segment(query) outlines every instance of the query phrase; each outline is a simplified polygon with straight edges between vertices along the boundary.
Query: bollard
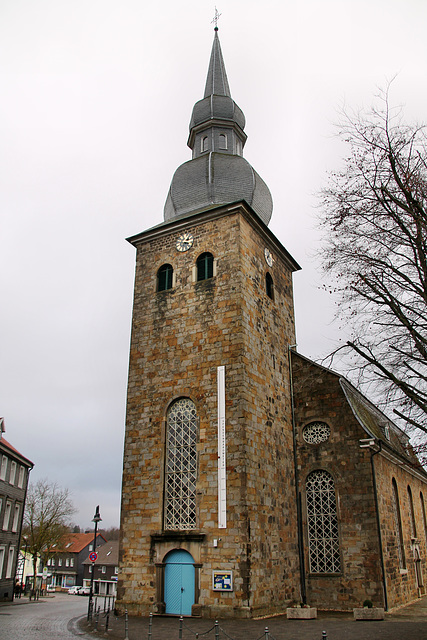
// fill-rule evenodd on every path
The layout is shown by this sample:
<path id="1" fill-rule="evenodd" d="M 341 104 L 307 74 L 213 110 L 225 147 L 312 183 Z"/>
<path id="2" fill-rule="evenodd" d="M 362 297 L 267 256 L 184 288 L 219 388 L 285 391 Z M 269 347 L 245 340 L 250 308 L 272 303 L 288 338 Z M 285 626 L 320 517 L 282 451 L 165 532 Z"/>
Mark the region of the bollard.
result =
<path id="1" fill-rule="evenodd" d="M 269 631 L 268 627 L 265 627 L 265 640 L 269 640 Z"/>
<path id="2" fill-rule="evenodd" d="M 95 609 L 95 627 L 94 631 L 97 632 L 98 630 L 99 612 L 99 608 L 97 609 Z"/>
<path id="3" fill-rule="evenodd" d="M 217 620 L 215 620 L 215 640 L 219 640 L 219 624 Z"/>
<path id="4" fill-rule="evenodd" d="M 108 632 L 109 630 L 109 617 L 110 611 L 108 608 L 106 615 L 106 619 L 105 632 Z"/>
<path id="5" fill-rule="evenodd" d="M 124 640 L 129 640 L 128 631 L 128 612 L 126 608 L 125 613 L 125 636 Z"/>
<path id="6" fill-rule="evenodd" d="M 149 615 L 149 625 L 148 636 L 148 640 L 151 640 L 152 636 L 152 625 L 153 615 L 151 612 Z"/>
<path id="7" fill-rule="evenodd" d="M 326 631 L 322 631 L 322 640 L 329 640 L 327 639 L 327 635 Z"/>
<path id="8" fill-rule="evenodd" d="M 179 629 L 179 640 L 182 640 L 183 626 L 183 616 L 180 616 Z"/>

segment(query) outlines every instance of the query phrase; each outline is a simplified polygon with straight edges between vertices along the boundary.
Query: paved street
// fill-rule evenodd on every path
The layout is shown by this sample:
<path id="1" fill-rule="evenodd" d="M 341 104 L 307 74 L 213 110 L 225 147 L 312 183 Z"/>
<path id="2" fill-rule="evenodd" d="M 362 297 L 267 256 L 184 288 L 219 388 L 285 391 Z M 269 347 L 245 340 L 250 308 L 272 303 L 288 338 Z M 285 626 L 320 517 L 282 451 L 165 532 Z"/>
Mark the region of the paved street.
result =
<path id="1" fill-rule="evenodd" d="M 55 596 L 29 603 L 27 598 L 18 599 L 9 605 L 3 603 L 0 607 L 0 640 L 76 640 L 76 635 L 83 640 L 90 638 L 82 632 L 76 629 L 72 619 L 80 617 L 87 611 L 88 597 L 70 596 L 63 594 L 56 594 Z"/>

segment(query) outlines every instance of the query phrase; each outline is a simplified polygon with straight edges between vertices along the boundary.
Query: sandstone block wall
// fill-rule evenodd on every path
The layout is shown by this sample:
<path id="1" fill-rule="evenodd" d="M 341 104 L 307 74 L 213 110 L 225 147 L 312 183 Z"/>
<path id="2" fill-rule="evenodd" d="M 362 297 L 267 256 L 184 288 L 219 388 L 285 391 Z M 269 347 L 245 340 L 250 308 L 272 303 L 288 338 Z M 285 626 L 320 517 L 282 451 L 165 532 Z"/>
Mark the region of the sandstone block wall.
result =
<path id="1" fill-rule="evenodd" d="M 199 565 L 198 601 L 203 615 L 251 615 L 279 611 L 298 593 L 298 583 L 288 348 L 295 341 L 292 293 L 291 266 L 281 245 L 251 221 L 251 214 L 236 211 L 186 222 L 185 229 L 194 236 L 193 247 L 185 253 L 176 252 L 175 242 L 182 229 L 174 224 L 137 242 L 137 260 L 129 373 L 122 498 L 120 569 L 117 601 L 134 613 L 149 613 L 159 596 L 159 565 L 171 548 L 187 549 Z M 163 530 L 163 487 L 165 444 L 165 421 L 168 407 L 178 397 L 189 397 L 196 404 L 199 421 L 197 500 L 198 522 L 196 531 L 175 535 Z M 226 366 L 227 529 L 218 529 L 217 448 L 217 398 L 216 375 L 218 366 Z M 193 283 L 192 274 L 197 257 L 208 250 L 218 262 L 215 278 Z M 234 590 L 230 594 L 212 591 L 212 569 L 231 569 L 234 574 Z M 161 264 L 172 264 L 177 282 L 172 290 L 156 293 L 156 275 Z M 275 261 L 270 271 L 274 282 L 274 302 L 265 293 L 265 246 L 270 245 Z M 215 549 L 213 539 L 220 541 Z"/>

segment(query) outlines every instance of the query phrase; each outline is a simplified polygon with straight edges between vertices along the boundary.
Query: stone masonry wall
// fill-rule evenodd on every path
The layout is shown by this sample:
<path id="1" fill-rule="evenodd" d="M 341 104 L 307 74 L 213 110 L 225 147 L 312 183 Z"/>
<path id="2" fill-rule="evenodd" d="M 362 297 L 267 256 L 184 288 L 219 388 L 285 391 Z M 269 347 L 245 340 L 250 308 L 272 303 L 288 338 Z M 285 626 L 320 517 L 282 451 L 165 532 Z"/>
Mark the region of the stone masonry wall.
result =
<path id="1" fill-rule="evenodd" d="M 145 614 L 152 610 L 156 599 L 156 563 L 162 563 L 167 549 L 178 548 L 187 549 L 201 566 L 199 602 L 203 615 L 251 615 L 281 610 L 297 591 L 296 537 L 288 365 L 288 345 L 294 341 L 291 272 L 288 264 L 277 254 L 271 271 L 275 287 L 275 301 L 266 296 L 264 249 L 266 242 L 242 214 L 234 214 L 215 218 L 201 219 L 185 228 L 195 237 L 193 247 L 185 253 L 177 253 L 175 243 L 179 233 L 171 224 L 169 234 L 160 234 L 138 244 L 129 374 L 122 499 L 120 569 L 118 588 L 118 603 L 134 613 Z M 198 529 L 202 543 L 183 533 L 162 543 L 156 542 L 163 534 L 163 486 L 166 414 L 171 402 L 180 397 L 190 397 L 196 405 L 199 421 Z M 222 364 L 226 369 L 227 496 L 227 529 L 218 529 L 217 448 L 217 402 L 216 371 Z M 211 252 L 217 261 L 217 275 L 210 280 L 194 283 L 191 276 L 197 257 L 205 251 Z M 234 589 L 232 593 L 212 592 L 212 569 L 231 569 L 234 573 Z M 156 275 L 160 265 L 170 263 L 176 275 L 176 285 L 172 290 L 156 293 Z"/>
<path id="2" fill-rule="evenodd" d="M 413 600 L 425 593 L 425 588 L 419 587 L 417 582 L 415 558 L 420 557 L 420 567 L 424 582 L 427 578 L 426 573 L 427 569 L 426 565 L 427 551 L 426 545 L 427 529 L 422 504 L 427 498 L 427 483 L 414 468 L 411 472 L 383 456 L 377 455 L 375 459 L 381 526 L 381 531 L 387 580 L 388 607 L 392 608 Z M 398 549 L 398 535 L 395 523 L 394 506 L 392 487 L 393 478 L 395 479 L 398 491 L 404 548 L 405 568 L 400 567 Z M 414 537 L 411 524 L 408 485 L 411 489 L 416 529 Z"/>
<path id="3" fill-rule="evenodd" d="M 375 506 L 369 453 L 359 447 L 359 440 L 368 436 L 356 420 L 347 402 L 339 383 L 339 377 L 295 354 L 292 358 L 294 378 L 296 432 L 298 451 L 299 488 L 302 498 L 305 567 L 307 591 L 307 599 L 310 605 L 328 609 L 349 609 L 362 605 L 364 600 L 368 598 L 377 606 L 383 606 L 383 598 Z M 333 476 L 336 490 L 342 572 L 335 574 L 312 574 L 309 567 L 305 486 L 307 476 L 315 469 L 325 470 Z M 305 426 L 314 420 L 328 423 L 331 431 L 329 439 L 319 444 L 307 444 L 301 435 Z"/>
<path id="4" fill-rule="evenodd" d="M 340 385 L 338 376 L 295 354 L 293 360 L 296 428 L 297 432 L 299 485 L 302 494 L 306 576 L 308 602 L 317 607 L 344 609 L 361 606 L 366 598 L 372 600 L 375 606 L 385 606 L 378 528 L 377 524 L 370 450 L 360 448 L 359 440 L 369 436 L 355 418 Z M 374 455 L 375 472 L 387 594 L 387 604 L 389 609 L 411 601 L 424 593 L 424 588 L 418 588 L 414 560 L 419 550 L 421 574 L 426 574 L 426 542 L 427 529 L 421 503 L 427 494 L 427 486 L 424 475 L 417 469 L 403 464 L 384 442 L 380 453 Z M 304 499 L 305 478 L 315 468 L 325 469 L 334 477 L 337 497 L 342 563 L 342 573 L 334 575 L 310 575 L 308 559 L 306 509 Z M 317 420 L 326 422 L 331 428 L 330 440 L 317 445 L 307 444 L 302 437 L 303 426 Z M 406 569 L 400 570 L 392 489 L 393 477 L 397 482 L 406 560 Z M 417 539 L 413 541 L 409 509 L 408 484 L 412 492 Z"/>

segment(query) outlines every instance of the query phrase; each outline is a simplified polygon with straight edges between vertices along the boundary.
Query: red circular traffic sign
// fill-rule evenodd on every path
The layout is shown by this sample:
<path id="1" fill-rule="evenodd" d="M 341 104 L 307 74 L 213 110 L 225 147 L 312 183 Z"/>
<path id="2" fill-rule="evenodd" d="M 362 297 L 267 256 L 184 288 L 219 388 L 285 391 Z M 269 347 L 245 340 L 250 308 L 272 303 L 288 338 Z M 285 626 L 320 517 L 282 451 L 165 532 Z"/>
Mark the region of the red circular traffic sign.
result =
<path id="1" fill-rule="evenodd" d="M 89 558 L 91 562 L 95 562 L 97 560 L 98 554 L 96 552 L 92 552 L 89 554 Z"/>

